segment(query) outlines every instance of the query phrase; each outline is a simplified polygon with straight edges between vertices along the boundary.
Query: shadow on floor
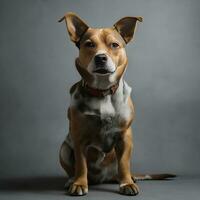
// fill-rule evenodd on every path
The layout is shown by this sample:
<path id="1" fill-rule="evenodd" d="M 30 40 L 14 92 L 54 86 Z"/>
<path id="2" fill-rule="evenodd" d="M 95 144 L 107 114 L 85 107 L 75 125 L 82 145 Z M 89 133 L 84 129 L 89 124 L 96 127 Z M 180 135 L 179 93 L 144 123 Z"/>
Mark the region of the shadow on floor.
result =
<path id="1" fill-rule="evenodd" d="M 0 191 L 43 191 L 48 190 L 64 191 L 64 185 L 66 181 L 66 177 L 61 177 L 54 176 L 50 177 L 34 177 L 16 178 L 0 179 Z"/>
<path id="2" fill-rule="evenodd" d="M 1 191 L 6 192 L 33 192 L 52 191 L 59 191 L 64 193 L 67 194 L 64 188 L 65 182 L 66 184 L 67 178 L 65 177 L 53 176 L 50 176 L 46 177 L 26 177 L 12 178 L 0 179 L 0 193 Z M 90 190 L 97 191 L 107 192 L 111 192 L 116 193 L 116 190 L 114 190 L 110 188 L 104 187 L 97 185 L 90 185 Z"/>

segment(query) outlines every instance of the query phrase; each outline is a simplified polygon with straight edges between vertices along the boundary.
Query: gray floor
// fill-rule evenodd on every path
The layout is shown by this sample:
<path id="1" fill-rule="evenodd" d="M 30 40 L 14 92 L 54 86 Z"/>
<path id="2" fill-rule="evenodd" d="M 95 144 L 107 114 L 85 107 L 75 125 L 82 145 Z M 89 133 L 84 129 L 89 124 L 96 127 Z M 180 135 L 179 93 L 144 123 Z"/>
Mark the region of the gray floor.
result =
<path id="1" fill-rule="evenodd" d="M 114 184 L 104 184 L 100 185 L 90 186 L 88 195 L 83 197 L 79 197 L 78 199 L 93 199 L 97 200 L 104 199 L 128 199 L 132 198 L 136 200 L 138 199 L 147 200 L 155 200 L 159 199 L 166 200 L 184 200 L 188 199 L 195 200 L 200 200 L 200 176 L 180 176 L 174 180 L 164 181 L 143 181 L 138 182 L 141 191 L 139 195 L 135 197 L 125 196 L 120 195 L 117 193 L 118 185 Z M 65 182 L 65 178 L 61 177 L 25 177 L 27 178 L 22 178 L 4 179 L 0 180 L 0 200 L 14 199 L 18 199 L 23 200 L 23 199 L 30 200 L 34 199 L 35 200 L 40 199 L 47 200 L 56 199 L 76 199 L 73 197 L 67 196 L 63 188 Z"/>

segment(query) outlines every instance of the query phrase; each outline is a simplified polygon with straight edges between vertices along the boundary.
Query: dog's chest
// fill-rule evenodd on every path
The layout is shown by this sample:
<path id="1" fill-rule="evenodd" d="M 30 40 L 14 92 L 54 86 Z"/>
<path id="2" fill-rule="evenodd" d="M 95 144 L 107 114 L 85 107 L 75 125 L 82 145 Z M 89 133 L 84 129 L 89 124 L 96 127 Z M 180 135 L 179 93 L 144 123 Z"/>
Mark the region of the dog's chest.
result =
<path id="1" fill-rule="evenodd" d="M 73 99 L 73 106 L 77 107 L 84 119 L 83 130 L 92 132 L 91 140 L 96 141 L 100 144 L 102 144 L 100 148 L 102 148 L 105 152 L 110 150 L 118 138 L 120 133 L 124 127 L 123 126 L 130 118 L 132 111 L 128 103 L 128 97 L 130 96 L 131 88 L 125 83 L 121 82 L 118 89 L 114 95 L 108 95 L 102 98 L 88 97 L 84 97 L 80 95 L 79 98 Z"/>

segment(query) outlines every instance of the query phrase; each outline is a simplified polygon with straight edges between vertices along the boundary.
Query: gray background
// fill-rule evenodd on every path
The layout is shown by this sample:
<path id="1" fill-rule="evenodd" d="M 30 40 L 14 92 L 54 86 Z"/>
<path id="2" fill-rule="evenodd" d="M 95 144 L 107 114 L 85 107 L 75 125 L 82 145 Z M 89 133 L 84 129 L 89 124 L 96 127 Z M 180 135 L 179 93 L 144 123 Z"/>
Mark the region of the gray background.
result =
<path id="1" fill-rule="evenodd" d="M 114 0 L 110 1 L 106 0 L 75 0 L 71 1 L 23 0 L 18 1 L 0 0 L 0 7 L 0 149 L 0 176 L 4 178 L 8 177 L 49 176 L 63 176 L 64 174 L 58 162 L 58 154 L 59 148 L 67 133 L 68 125 L 66 118 L 66 111 L 70 101 L 69 90 L 70 86 L 80 78 L 74 66 L 74 61 L 79 51 L 69 40 L 64 22 L 60 24 L 56 21 L 68 11 L 74 11 L 94 27 L 109 27 L 120 18 L 127 15 L 144 17 L 144 22 L 139 24 L 135 37 L 135 42 L 130 43 L 127 47 L 127 52 L 129 59 L 129 66 L 126 72 L 126 80 L 133 89 L 132 96 L 136 106 L 136 119 L 134 125 L 134 139 L 135 149 L 133 162 L 134 172 L 172 172 L 180 175 L 200 173 L 200 129 L 199 124 L 200 116 L 200 94 L 199 90 L 200 80 L 200 13 L 200 2 L 196 0 L 178 0 L 174 1 L 156 0 Z"/>

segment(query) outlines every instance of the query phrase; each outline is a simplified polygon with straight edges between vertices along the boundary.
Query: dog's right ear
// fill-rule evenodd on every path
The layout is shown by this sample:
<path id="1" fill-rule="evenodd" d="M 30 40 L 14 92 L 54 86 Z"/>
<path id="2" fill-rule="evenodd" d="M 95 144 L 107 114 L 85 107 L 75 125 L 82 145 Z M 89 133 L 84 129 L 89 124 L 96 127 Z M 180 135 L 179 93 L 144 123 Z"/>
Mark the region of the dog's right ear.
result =
<path id="1" fill-rule="evenodd" d="M 61 18 L 58 22 L 63 22 L 61 21 L 65 20 L 67 28 L 71 41 L 72 41 L 77 44 L 80 40 L 83 35 L 87 30 L 90 27 L 87 24 L 74 13 L 70 12 L 71 13 L 68 13 Z"/>

